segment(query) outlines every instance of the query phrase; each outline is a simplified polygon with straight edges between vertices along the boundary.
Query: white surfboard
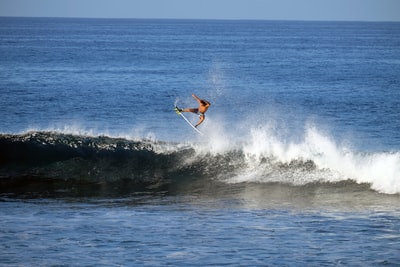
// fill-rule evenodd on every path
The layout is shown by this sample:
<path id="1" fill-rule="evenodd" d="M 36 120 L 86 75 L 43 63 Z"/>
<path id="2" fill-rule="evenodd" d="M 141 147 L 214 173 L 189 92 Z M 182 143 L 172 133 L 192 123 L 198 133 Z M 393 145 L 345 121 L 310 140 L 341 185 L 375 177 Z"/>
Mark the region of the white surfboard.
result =
<path id="1" fill-rule="evenodd" d="M 174 109 L 175 111 L 175 112 L 183 118 L 195 131 L 201 135 L 205 135 L 195 127 L 182 113 L 182 112 L 179 111 L 177 106 L 176 105 Z"/>

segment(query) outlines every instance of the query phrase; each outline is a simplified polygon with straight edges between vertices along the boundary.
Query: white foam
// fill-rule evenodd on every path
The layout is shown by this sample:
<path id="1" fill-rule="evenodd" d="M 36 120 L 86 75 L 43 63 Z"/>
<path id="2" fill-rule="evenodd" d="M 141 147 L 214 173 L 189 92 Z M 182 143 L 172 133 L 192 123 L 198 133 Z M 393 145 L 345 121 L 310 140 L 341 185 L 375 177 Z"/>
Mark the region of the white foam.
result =
<path id="1" fill-rule="evenodd" d="M 370 184 L 372 189 L 382 193 L 393 194 L 400 193 L 400 152 L 383 152 L 367 153 L 357 152 L 352 148 L 343 144 L 338 144 L 329 134 L 321 132 L 316 127 L 311 125 L 306 127 L 302 138 L 297 142 L 288 141 L 278 135 L 276 129 L 268 125 L 263 127 L 252 128 L 248 134 L 247 142 L 243 144 L 243 150 L 246 161 L 246 168 L 236 176 L 231 178 L 229 182 L 281 182 L 295 184 L 304 184 L 317 181 L 328 182 L 336 182 L 348 180 L 352 180 L 358 183 L 366 183 Z M 304 172 L 305 171 L 293 171 L 286 173 L 278 173 L 271 170 L 266 170 L 265 159 L 273 162 L 270 164 L 287 164 L 298 161 L 304 162 L 311 161 L 315 163 L 316 170 Z"/>
<path id="2" fill-rule="evenodd" d="M 371 184 L 371 188 L 379 192 L 391 194 L 400 193 L 400 152 L 391 153 L 387 152 L 363 153 L 357 152 L 346 147 L 337 145 L 331 138 L 318 132 L 315 128 L 310 128 L 307 133 L 306 150 L 307 156 L 316 163 L 319 169 L 328 169 L 336 172 L 340 174 L 342 180 L 349 179 L 353 180 L 359 183 L 367 183 Z"/>

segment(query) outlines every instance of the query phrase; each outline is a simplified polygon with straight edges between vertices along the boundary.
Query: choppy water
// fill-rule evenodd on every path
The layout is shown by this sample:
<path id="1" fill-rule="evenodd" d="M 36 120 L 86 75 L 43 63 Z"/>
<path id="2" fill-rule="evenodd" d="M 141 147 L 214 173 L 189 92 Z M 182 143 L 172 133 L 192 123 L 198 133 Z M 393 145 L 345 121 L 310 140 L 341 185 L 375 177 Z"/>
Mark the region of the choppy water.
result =
<path id="1" fill-rule="evenodd" d="M 2 204 L 1 214 L 2 228 L 1 233 L 2 265 L 49 266 L 55 265 L 76 266 L 162 266 L 248 265 L 256 266 L 275 265 L 316 265 L 393 266 L 399 262 L 398 250 L 399 246 L 399 214 L 369 211 L 353 212 L 291 210 L 247 207 L 243 201 L 199 199 L 195 197 L 167 198 L 152 196 L 126 199 L 79 201 L 45 201 L 7 202 Z"/>
<path id="2" fill-rule="evenodd" d="M 309 265 L 395 265 L 400 263 L 399 195 L 400 191 L 400 23 L 154 20 L 129 20 L 0 18 L 0 187 L 0 228 L 1 264 L 7 266 L 52 266 L 207 265 Z M 190 93 L 195 93 L 213 103 L 200 127 L 205 136 L 197 135 L 172 109 L 175 102 L 190 107 L 196 104 Z M 188 118 L 194 122 L 199 118 L 187 113 Z"/>

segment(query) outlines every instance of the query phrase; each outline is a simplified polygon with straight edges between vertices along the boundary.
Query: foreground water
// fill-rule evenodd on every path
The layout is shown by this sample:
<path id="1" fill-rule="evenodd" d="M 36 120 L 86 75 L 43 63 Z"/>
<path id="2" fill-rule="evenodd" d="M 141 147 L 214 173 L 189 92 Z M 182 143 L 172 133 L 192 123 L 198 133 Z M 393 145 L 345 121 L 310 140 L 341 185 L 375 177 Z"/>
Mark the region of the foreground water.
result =
<path id="1" fill-rule="evenodd" d="M 395 266 L 400 264 L 400 101 L 400 23 L 235 21 L 54 19 L 47 18 L 0 18 L 0 201 L 0 266 L 180 266 L 231 265 L 262 266 L 275 265 L 338 266 Z M 199 129 L 205 134 L 200 137 L 172 110 L 174 103 L 189 107 L 196 104 L 190 93 L 195 93 L 213 103 Z M 188 113 L 189 120 L 195 122 L 198 118 Z"/>
<path id="2" fill-rule="evenodd" d="M 358 266 L 396 266 L 399 262 L 399 234 L 400 228 L 399 211 L 394 212 L 388 200 L 390 212 L 374 205 L 367 207 L 360 205 L 353 209 L 337 207 L 333 209 L 304 207 L 302 202 L 298 208 L 278 207 L 276 203 L 265 203 L 272 198 L 262 199 L 205 198 L 197 196 L 168 197 L 147 195 L 116 199 L 75 199 L 23 201 L 5 202 L 1 203 L 1 240 L 2 258 L 1 262 L 3 266 L 52 266 L 56 265 L 71 266 L 163 266 L 247 265 L 256 266 L 274 265 L 285 266 L 291 265 Z M 340 200 L 340 206 L 347 204 Z"/>

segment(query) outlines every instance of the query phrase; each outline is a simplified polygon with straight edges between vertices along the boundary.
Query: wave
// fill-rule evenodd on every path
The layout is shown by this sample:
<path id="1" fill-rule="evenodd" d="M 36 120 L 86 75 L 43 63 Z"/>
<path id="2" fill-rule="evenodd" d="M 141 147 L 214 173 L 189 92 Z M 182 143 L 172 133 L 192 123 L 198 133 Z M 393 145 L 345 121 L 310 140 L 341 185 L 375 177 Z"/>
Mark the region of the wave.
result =
<path id="1" fill-rule="evenodd" d="M 201 141 L 180 143 L 176 142 L 165 142 L 146 139 L 138 139 L 134 140 L 104 136 L 89 136 L 50 132 L 37 131 L 14 135 L 8 134 L 0 135 L 0 177 L 2 193 L 14 193 L 20 190 L 33 190 L 52 191 L 73 190 L 85 194 L 91 189 L 117 191 L 170 190 L 174 187 L 183 187 L 188 184 L 241 184 L 245 183 L 284 184 L 295 186 L 303 186 L 311 184 L 342 184 L 348 180 L 356 184 L 367 184 L 373 190 L 387 194 L 400 194 L 400 152 L 358 153 L 344 146 L 339 146 L 326 135 L 319 132 L 314 127 L 308 127 L 302 141 L 298 142 L 284 142 L 267 128 L 252 129 L 244 141 L 233 141 L 227 136 L 208 133 L 209 139 Z"/>

